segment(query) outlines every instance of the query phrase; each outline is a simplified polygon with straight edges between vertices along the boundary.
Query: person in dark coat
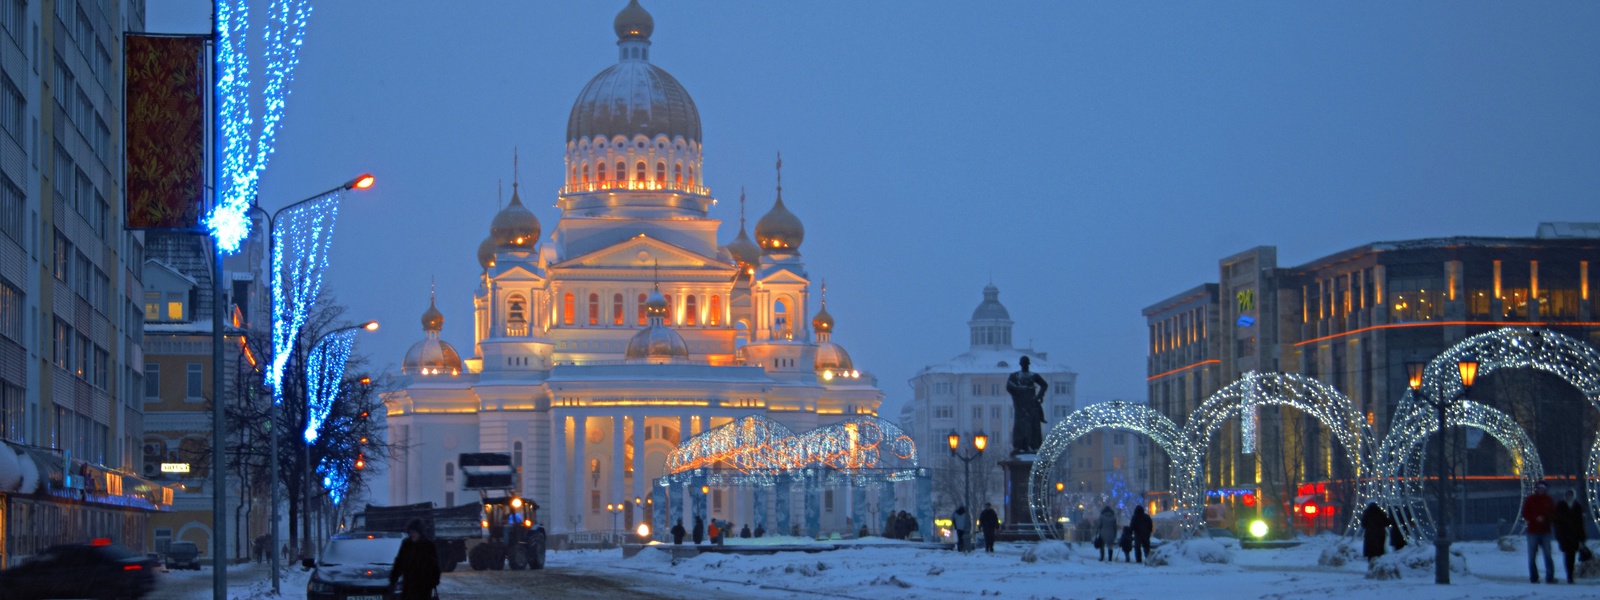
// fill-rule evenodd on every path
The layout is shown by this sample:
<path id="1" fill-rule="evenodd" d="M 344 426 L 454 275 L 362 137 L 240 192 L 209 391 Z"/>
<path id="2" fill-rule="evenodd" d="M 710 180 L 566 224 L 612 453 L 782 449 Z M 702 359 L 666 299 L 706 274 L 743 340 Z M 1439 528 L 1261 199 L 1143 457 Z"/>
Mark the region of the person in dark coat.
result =
<path id="1" fill-rule="evenodd" d="M 1547 584 L 1555 582 L 1554 564 L 1551 554 L 1551 534 L 1555 503 L 1548 493 L 1548 483 L 1541 481 L 1535 485 L 1535 493 L 1527 497 L 1522 505 L 1521 514 L 1526 523 L 1526 530 L 1528 554 L 1528 564 L 1532 583 L 1539 583 L 1536 559 L 1539 551 L 1543 550 Z"/>
<path id="2" fill-rule="evenodd" d="M 1099 514 L 1096 529 L 1098 538 L 1096 545 L 1100 552 L 1100 561 L 1114 560 L 1114 554 L 1118 532 L 1117 521 L 1115 513 L 1109 506 L 1105 506 Z"/>
<path id="3" fill-rule="evenodd" d="M 1124 562 L 1131 562 L 1131 552 L 1133 548 L 1133 531 L 1131 526 L 1124 526 L 1121 531 L 1118 541 L 1118 546 L 1124 553 Z"/>
<path id="4" fill-rule="evenodd" d="M 1578 500 L 1575 490 L 1568 489 L 1563 501 L 1557 503 L 1554 513 L 1553 527 L 1555 539 L 1563 556 L 1563 562 L 1568 584 L 1574 583 L 1573 574 L 1575 561 L 1580 549 L 1587 540 L 1585 508 Z"/>
<path id="5" fill-rule="evenodd" d="M 679 518 L 671 530 L 674 545 L 681 545 L 687 532 L 682 523 L 681 517 Z"/>
<path id="6" fill-rule="evenodd" d="M 705 528 L 704 523 L 701 517 L 697 515 L 694 520 L 692 531 L 692 536 L 693 542 L 697 545 L 703 544 Z"/>
<path id="7" fill-rule="evenodd" d="M 758 524 L 754 532 L 754 538 L 760 538 L 764 536 L 766 531 L 763 525 Z"/>
<path id="8" fill-rule="evenodd" d="M 1389 527 L 1393 524 L 1388 515 L 1376 502 L 1369 504 L 1362 514 L 1363 542 L 1363 554 L 1370 562 L 1385 553 L 1385 543 Z"/>
<path id="9" fill-rule="evenodd" d="M 1137 562 L 1142 563 L 1144 557 L 1150 553 L 1150 541 L 1153 534 L 1153 520 L 1145 511 L 1144 506 L 1138 506 L 1135 511 L 1129 523 L 1133 533 L 1134 556 Z"/>
<path id="10" fill-rule="evenodd" d="M 897 539 L 897 533 L 898 513 L 891 509 L 886 519 L 883 531 L 883 537 L 890 539 Z"/>
<path id="11" fill-rule="evenodd" d="M 742 538 L 751 538 L 753 534 L 748 524 L 744 524 L 740 532 L 739 537 Z"/>
<path id="12" fill-rule="evenodd" d="M 920 533 L 920 527 L 918 522 L 915 517 L 908 514 L 907 517 L 906 536 L 909 538 L 912 534 L 916 534 L 919 540 L 924 538 Z"/>
<path id="13" fill-rule="evenodd" d="M 401 600 L 426 600 L 432 597 L 433 589 L 440 583 L 440 571 L 437 550 L 433 542 L 424 536 L 424 526 L 420 520 L 412 520 L 407 527 L 407 538 L 403 541 L 393 562 L 389 577 L 391 589 L 398 579 L 401 583 Z"/>
<path id="14" fill-rule="evenodd" d="M 969 549 L 967 543 L 971 528 L 971 517 L 967 512 L 966 507 L 962 506 L 957 509 L 953 514 L 952 519 L 952 528 L 956 531 L 957 537 L 957 541 L 955 549 L 959 552 L 967 552 Z"/>
<path id="15" fill-rule="evenodd" d="M 991 504 L 985 502 L 985 509 L 979 514 L 978 524 L 983 533 L 985 549 L 987 553 L 993 553 L 995 540 L 999 524 L 998 516 Z"/>

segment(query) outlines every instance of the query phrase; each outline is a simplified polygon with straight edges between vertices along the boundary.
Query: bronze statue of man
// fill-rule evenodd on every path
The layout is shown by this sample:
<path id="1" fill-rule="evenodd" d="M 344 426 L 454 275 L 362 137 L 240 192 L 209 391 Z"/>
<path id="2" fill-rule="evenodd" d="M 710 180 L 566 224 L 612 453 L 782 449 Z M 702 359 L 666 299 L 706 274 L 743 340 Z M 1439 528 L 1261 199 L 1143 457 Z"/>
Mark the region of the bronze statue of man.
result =
<path id="1" fill-rule="evenodd" d="M 1010 375 L 1007 381 L 1007 391 L 1012 396 L 1014 411 L 1012 439 L 1013 455 L 1036 453 L 1043 440 L 1042 426 L 1045 421 L 1043 399 L 1050 386 L 1043 377 L 1029 370 L 1030 359 L 1024 355 L 1019 361 L 1021 370 Z"/>

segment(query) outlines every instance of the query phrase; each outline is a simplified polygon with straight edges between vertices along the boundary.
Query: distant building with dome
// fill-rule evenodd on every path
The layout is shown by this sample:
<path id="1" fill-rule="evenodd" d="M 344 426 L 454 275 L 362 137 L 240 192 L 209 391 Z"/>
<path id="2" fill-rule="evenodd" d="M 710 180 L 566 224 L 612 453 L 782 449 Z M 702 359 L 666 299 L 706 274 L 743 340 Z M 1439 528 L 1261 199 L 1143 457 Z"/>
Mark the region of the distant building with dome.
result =
<path id="1" fill-rule="evenodd" d="M 718 242 L 714 200 L 704 178 L 700 116 L 691 97 L 675 78 L 649 61 L 653 18 L 634 0 L 615 17 L 619 62 L 601 71 L 581 91 L 568 118 L 563 184 L 555 199 L 561 216 L 548 236 L 513 182 L 510 201 L 490 222 L 487 236 L 477 248 L 480 281 L 474 293 L 473 344 L 465 356 L 440 338 L 445 319 L 431 300 L 422 318 L 423 338 L 405 354 L 399 388 L 385 396 L 389 440 L 398 450 L 389 464 L 390 504 L 431 501 L 446 506 L 476 501 L 479 493 L 464 491 L 455 461 L 461 452 L 512 453 L 519 493 L 541 505 L 540 518 L 554 534 L 613 528 L 606 504 L 623 504 L 627 530 L 644 514 L 632 505 L 663 472 L 669 452 L 684 439 L 747 415 L 761 415 L 800 432 L 878 411 L 884 394 L 833 338 L 835 323 L 824 306 L 811 318 L 811 278 L 800 256 L 805 227 L 782 198 L 781 163 L 773 206 L 754 226 L 754 242 L 746 232 L 740 193 L 740 230 L 728 244 Z M 710 497 L 710 516 L 750 524 L 754 498 L 748 491 L 717 490 Z M 838 531 L 845 519 L 843 503 L 825 506 L 824 527 Z"/>
<path id="2" fill-rule="evenodd" d="M 963 492 L 964 465 L 949 455 L 947 438 L 952 432 L 961 436 L 962 452 L 971 452 L 970 439 L 980 432 L 989 438 L 985 457 L 972 465 L 972 495 L 976 510 L 986 501 L 1003 507 L 1003 479 L 995 462 L 1010 454 L 1013 405 L 1005 384 L 1009 374 L 1020 370 L 1019 359 L 1025 356 L 1030 360 L 1030 370 L 1043 376 L 1050 386 L 1045 401 L 1045 432 L 1076 408 L 1075 394 L 1077 374 L 1064 364 L 1050 360 L 1047 352 L 1013 345 L 1014 324 L 1006 307 L 999 301 L 999 289 L 991 283 L 982 290 L 983 298 L 968 320 L 969 350 L 944 361 L 927 365 L 908 381 L 913 393 L 913 400 L 903 405 L 898 423 L 923 450 L 924 466 L 933 467 L 936 513 L 948 514 Z"/>

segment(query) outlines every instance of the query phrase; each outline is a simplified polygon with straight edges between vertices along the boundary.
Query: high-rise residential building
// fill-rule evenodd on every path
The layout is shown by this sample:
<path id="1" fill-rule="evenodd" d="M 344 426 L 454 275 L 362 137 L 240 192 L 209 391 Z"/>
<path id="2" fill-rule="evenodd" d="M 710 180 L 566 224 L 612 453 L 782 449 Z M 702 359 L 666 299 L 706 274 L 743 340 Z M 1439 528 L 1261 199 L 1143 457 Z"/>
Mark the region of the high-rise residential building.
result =
<path id="1" fill-rule="evenodd" d="M 0 439 L 0 534 L 3 538 L 1 563 L 8 564 L 52 544 L 104 536 L 140 551 L 149 548 L 144 533 L 149 512 L 169 501 L 166 490 L 137 476 L 143 413 L 139 401 L 142 327 L 141 238 L 123 228 L 122 133 L 122 50 L 124 33 L 144 29 L 144 2 L 137 0 L 0 0 L 0 249 Z M 9 464 L 20 477 L 6 477 Z"/>
<path id="2" fill-rule="evenodd" d="M 899 422 L 923 451 L 924 464 L 933 468 L 936 513 L 948 514 L 966 493 L 966 468 L 949 454 L 947 438 L 952 432 L 961 436 L 962 452 L 969 452 L 972 437 L 981 432 L 989 438 L 985 456 L 971 465 L 972 497 L 976 508 L 988 501 L 1002 507 L 1004 478 L 997 462 L 1012 453 L 1013 404 L 1005 385 L 1009 375 L 1020 369 L 1019 359 L 1029 357 L 1031 371 L 1040 374 L 1049 383 L 1045 404 L 1046 429 L 1075 410 L 1076 373 L 1066 365 L 1050 360 L 1047 352 L 1014 345 L 1014 323 L 1007 308 L 999 301 L 999 289 L 991 283 L 983 289 L 983 298 L 968 320 L 969 350 L 942 362 L 927 365 L 908 381 L 914 395 L 903 408 Z M 1066 465 L 1057 478 L 1064 480 L 1074 475 L 1070 461 L 1062 460 L 1058 464 Z"/>
<path id="3" fill-rule="evenodd" d="M 1219 283 L 1202 285 L 1143 309 L 1149 330 L 1148 403 L 1180 425 L 1207 397 L 1251 371 L 1294 373 L 1322 381 L 1349 398 L 1381 441 L 1408 390 L 1405 363 L 1426 361 L 1470 336 L 1509 326 L 1535 326 L 1600 345 L 1600 320 L 1595 317 L 1591 271 L 1600 261 L 1600 225 L 1581 223 L 1545 223 L 1530 237 L 1448 237 L 1365 244 L 1293 267 L 1278 266 L 1275 247 L 1259 247 L 1219 260 Z M 1257 451 L 1244 454 L 1237 419 L 1226 422 L 1213 438 L 1204 460 L 1209 499 L 1227 508 L 1207 511 L 1213 516 L 1261 511 L 1290 513 L 1306 500 L 1333 506 L 1295 526 L 1320 529 L 1342 525 L 1347 516 L 1352 469 L 1326 426 L 1290 407 L 1260 407 Z M 1577 476 L 1583 471 L 1581 447 L 1587 448 L 1600 418 L 1576 388 L 1538 373 L 1508 368 L 1481 378 L 1471 398 L 1511 414 L 1536 443 L 1547 474 Z M 1479 523 L 1478 535 L 1491 535 L 1492 522 L 1512 516 L 1518 498 L 1511 456 L 1496 444 L 1467 443 L 1452 455 L 1469 475 L 1466 524 Z M 1169 461 L 1157 451 L 1151 457 L 1154 489 L 1167 488 Z M 1519 399 L 1519 391 L 1538 389 L 1536 400 Z"/>

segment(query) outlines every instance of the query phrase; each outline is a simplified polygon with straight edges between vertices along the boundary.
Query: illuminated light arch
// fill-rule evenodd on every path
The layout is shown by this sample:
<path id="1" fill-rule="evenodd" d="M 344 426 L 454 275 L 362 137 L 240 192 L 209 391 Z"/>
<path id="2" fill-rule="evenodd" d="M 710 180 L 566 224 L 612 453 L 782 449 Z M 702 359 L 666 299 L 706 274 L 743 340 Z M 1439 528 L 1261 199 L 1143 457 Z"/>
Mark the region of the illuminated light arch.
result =
<path id="1" fill-rule="evenodd" d="M 800 437 L 800 446 L 805 449 L 807 465 L 825 466 L 838 470 L 852 473 L 866 469 L 914 468 L 917 463 L 915 443 L 899 427 L 890 422 L 874 416 L 861 416 L 813 430 Z"/>
<path id="2" fill-rule="evenodd" d="M 1508 327 L 1469 337 L 1430 360 L 1424 372 L 1423 388 L 1429 398 L 1452 398 L 1461 391 L 1462 386 L 1457 365 L 1462 360 L 1474 359 L 1479 363 L 1477 375 L 1480 379 L 1500 369 L 1527 368 L 1546 372 L 1560 377 L 1578 389 L 1596 410 L 1600 410 L 1600 351 L 1575 338 L 1544 329 L 1520 327 Z M 1587 455 L 1585 483 L 1588 506 L 1596 506 L 1600 501 L 1600 434 Z M 1591 519 L 1600 527 L 1600 516 L 1591 511 Z M 1396 435 L 1396 430 L 1392 428 L 1390 435 Z"/>
<path id="3" fill-rule="evenodd" d="M 1050 497 L 1055 493 L 1050 475 L 1061 455 L 1080 437 L 1098 429 L 1124 430 L 1147 436 L 1166 452 L 1176 467 L 1172 471 L 1172 489 L 1179 490 L 1176 509 L 1182 515 L 1184 535 L 1188 535 L 1197 522 L 1200 487 L 1192 471 L 1182 468 L 1192 464 L 1193 451 L 1190 440 L 1178 426 L 1165 416 L 1143 405 L 1118 400 L 1088 405 L 1070 414 L 1053 426 L 1042 442 L 1029 476 L 1029 504 L 1035 527 L 1042 539 L 1062 539 L 1059 525 L 1050 518 Z"/>
<path id="4" fill-rule="evenodd" d="M 1415 542 L 1432 539 L 1433 525 L 1431 514 L 1424 507 L 1396 513 L 1395 507 L 1411 507 L 1410 498 L 1421 498 L 1425 440 L 1438 431 L 1437 413 L 1431 406 L 1416 399 L 1409 391 L 1397 412 L 1398 417 L 1380 446 L 1377 460 L 1380 483 L 1369 490 L 1375 495 L 1362 501 L 1383 504 L 1407 536 Z M 1492 437 L 1511 453 L 1517 472 L 1521 475 L 1522 497 L 1532 494 L 1534 485 L 1544 477 L 1542 462 L 1533 443 L 1524 430 L 1508 415 L 1492 407 L 1469 400 L 1461 400 L 1446 410 L 1446 427 L 1469 427 L 1479 429 Z M 1521 516 L 1514 514 L 1513 523 Z"/>
<path id="5" fill-rule="evenodd" d="M 720 467 L 730 468 L 740 473 L 751 473 L 795 469 L 804 462 L 798 438 L 787 426 L 758 415 L 752 415 L 737 419 L 728 424 L 708 430 L 682 443 L 669 454 L 665 468 L 668 474 L 678 474 L 700 469 Z"/>
<path id="6" fill-rule="evenodd" d="M 1376 446 L 1372 432 L 1362 415 L 1348 398 L 1327 384 L 1297 374 L 1249 372 L 1235 382 L 1213 394 L 1192 413 L 1184 428 L 1185 435 L 1195 450 L 1188 457 L 1189 463 L 1181 466 L 1190 488 L 1180 488 L 1187 498 L 1198 498 L 1202 492 L 1203 468 L 1202 460 L 1216 431 L 1230 418 L 1252 416 L 1254 408 L 1263 405 L 1288 405 L 1319 421 L 1337 437 L 1358 478 L 1369 480 L 1376 472 L 1374 457 Z M 1240 430 L 1247 435 L 1253 434 L 1253 419 L 1244 418 Z M 1353 515 L 1347 531 L 1354 531 L 1359 525 L 1359 510 Z M 1359 495 L 1364 498 L 1373 495 L 1365 488 Z M 1370 487 L 1371 483 L 1363 483 L 1364 488 Z"/>
<path id="7" fill-rule="evenodd" d="M 776 485 L 778 476 L 803 477 L 809 486 L 826 487 L 843 483 L 846 479 L 858 485 L 912 480 L 919 467 L 914 441 L 895 424 L 875 416 L 858 416 L 797 435 L 780 423 L 759 415 L 749 415 L 707 431 L 682 443 L 669 454 L 661 481 L 663 485 L 704 476 L 713 484 L 764 487 Z"/>

